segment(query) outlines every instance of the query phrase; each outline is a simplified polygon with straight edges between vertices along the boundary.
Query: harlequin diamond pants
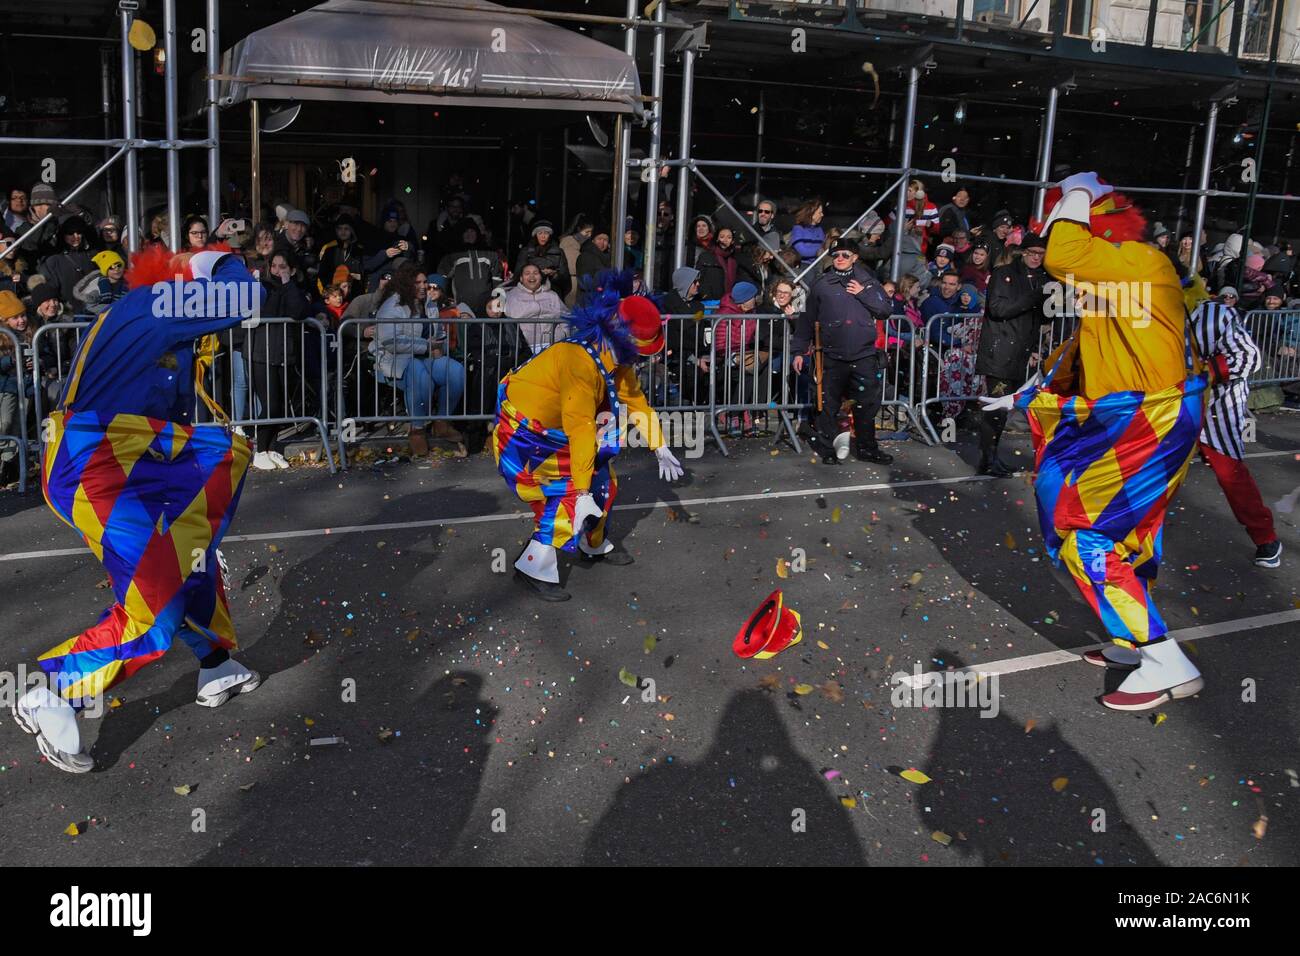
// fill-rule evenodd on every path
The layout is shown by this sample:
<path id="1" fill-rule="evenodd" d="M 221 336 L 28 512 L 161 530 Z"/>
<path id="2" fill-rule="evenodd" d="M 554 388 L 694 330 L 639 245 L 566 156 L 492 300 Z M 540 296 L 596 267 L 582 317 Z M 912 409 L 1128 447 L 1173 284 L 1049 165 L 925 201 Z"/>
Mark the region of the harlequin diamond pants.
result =
<path id="1" fill-rule="evenodd" d="M 220 648 L 236 648 L 217 549 L 233 517 L 251 455 L 248 441 L 217 426 L 189 426 L 133 415 L 87 412 L 53 413 L 43 475 L 46 502 L 58 517 L 75 529 L 106 570 L 116 601 L 92 627 L 50 649 L 38 659 L 56 691 L 74 703 L 95 697 L 165 653 L 178 633 L 200 660 Z"/>

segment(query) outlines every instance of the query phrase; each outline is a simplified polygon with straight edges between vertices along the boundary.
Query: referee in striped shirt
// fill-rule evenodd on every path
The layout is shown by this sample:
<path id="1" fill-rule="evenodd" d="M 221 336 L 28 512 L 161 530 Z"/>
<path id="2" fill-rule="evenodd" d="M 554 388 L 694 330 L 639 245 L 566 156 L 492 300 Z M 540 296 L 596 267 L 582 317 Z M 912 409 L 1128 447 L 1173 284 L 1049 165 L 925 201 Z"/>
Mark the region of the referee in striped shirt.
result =
<path id="1" fill-rule="evenodd" d="M 1260 353 L 1236 308 L 1237 292 L 1231 286 L 1222 288 L 1218 298 L 1205 301 L 1191 315 L 1191 334 L 1201 356 L 1211 368 L 1212 383 L 1207 412 L 1200 436 L 1200 452 L 1212 469 L 1237 521 L 1245 527 L 1256 546 L 1255 565 L 1267 568 L 1279 568 L 1282 547 L 1275 532 L 1272 513 L 1263 502 L 1258 488 L 1245 463 L 1244 439 L 1247 427 L 1253 427 L 1253 419 L 1248 410 L 1248 376 L 1261 366 Z"/>

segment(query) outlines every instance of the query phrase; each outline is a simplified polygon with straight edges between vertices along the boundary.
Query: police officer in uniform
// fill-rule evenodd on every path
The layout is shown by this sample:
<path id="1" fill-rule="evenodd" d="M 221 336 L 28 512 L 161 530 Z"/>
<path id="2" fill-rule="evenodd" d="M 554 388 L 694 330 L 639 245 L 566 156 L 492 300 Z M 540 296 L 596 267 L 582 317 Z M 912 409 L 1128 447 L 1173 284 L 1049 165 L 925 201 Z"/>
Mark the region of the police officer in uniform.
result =
<path id="1" fill-rule="evenodd" d="M 882 399 L 881 369 L 876 350 L 877 322 L 892 314 L 891 303 L 879 280 L 859 262 L 856 244 L 845 237 L 834 241 L 830 252 L 831 268 L 814 280 L 792 339 L 794 371 L 801 372 L 819 326 L 822 356 L 821 407 L 809 442 L 825 464 L 840 464 L 832 443 L 838 431 L 838 412 L 845 397 L 854 401 L 855 458 L 885 466 L 894 460 L 877 446 L 874 421 Z"/>

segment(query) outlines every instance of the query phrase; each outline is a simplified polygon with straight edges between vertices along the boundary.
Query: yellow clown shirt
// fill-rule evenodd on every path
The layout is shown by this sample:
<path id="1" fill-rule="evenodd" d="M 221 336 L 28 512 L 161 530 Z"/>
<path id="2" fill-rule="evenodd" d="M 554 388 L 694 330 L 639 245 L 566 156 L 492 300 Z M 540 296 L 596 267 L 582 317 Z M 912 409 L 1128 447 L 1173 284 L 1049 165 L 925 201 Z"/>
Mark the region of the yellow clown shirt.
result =
<path id="1" fill-rule="evenodd" d="M 527 418 L 545 428 L 562 430 L 569 440 L 569 473 L 575 488 L 584 492 L 590 487 L 597 450 L 599 426 L 596 416 L 608 406 L 606 383 L 592 358 L 579 343 L 563 341 L 550 346 L 508 376 L 506 397 L 511 405 Z M 599 355 L 606 371 L 612 373 L 620 405 L 627 411 L 627 421 L 638 426 L 652 451 L 664 444 L 658 419 L 642 391 L 632 368 L 619 365 L 608 348 L 602 348 Z"/>
<path id="2" fill-rule="evenodd" d="M 1089 400 L 1122 391 L 1158 392 L 1182 382 L 1186 376 L 1184 294 L 1173 265 L 1163 252 L 1145 243 L 1133 241 L 1114 244 L 1091 234 L 1089 227 L 1089 198 L 1086 192 L 1072 191 L 1061 200 L 1048 223 L 1045 266 L 1052 277 L 1073 289 L 1080 307 L 1080 324 L 1077 337 L 1067 348 L 1077 348 L 1077 355 L 1063 361 L 1054 382 L 1060 391 L 1074 391 Z M 1076 377 L 1072 389 L 1068 381 L 1072 372 Z"/>

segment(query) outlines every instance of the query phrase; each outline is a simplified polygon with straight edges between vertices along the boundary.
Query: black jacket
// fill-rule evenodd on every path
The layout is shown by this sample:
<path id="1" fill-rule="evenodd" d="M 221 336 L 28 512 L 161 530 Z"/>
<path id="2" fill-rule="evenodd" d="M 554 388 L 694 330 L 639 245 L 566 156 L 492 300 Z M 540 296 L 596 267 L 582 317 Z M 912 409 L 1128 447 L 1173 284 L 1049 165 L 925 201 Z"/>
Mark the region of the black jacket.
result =
<path id="1" fill-rule="evenodd" d="M 731 291 L 726 285 L 726 272 L 721 260 L 712 248 L 699 250 L 694 266 L 700 273 L 700 294 L 703 300 L 719 300 Z M 750 257 L 738 248 L 733 246 L 733 256 L 736 266 L 734 282 L 747 281 L 762 287 L 752 268 Z"/>
<path id="2" fill-rule="evenodd" d="M 569 271 L 567 258 L 553 237 L 546 247 L 540 249 L 533 240 L 523 247 L 516 258 L 513 279 L 517 282 L 524 268 L 529 264 L 533 264 L 543 271 L 543 279 L 549 279 L 551 289 L 562 299 L 566 296 L 572 287 L 572 278 Z M 555 270 L 555 275 L 547 276 L 545 271 L 548 267 Z"/>
<path id="3" fill-rule="evenodd" d="M 449 253 L 439 262 L 437 271 L 446 276 L 451 283 L 454 300 L 468 305 L 477 317 L 485 317 L 487 303 L 494 289 L 502 284 L 503 279 L 501 260 L 494 250 L 478 248 Z"/>
<path id="4" fill-rule="evenodd" d="M 793 354 L 805 354 L 813 342 L 815 325 L 820 323 L 823 354 L 828 359 L 854 361 L 874 354 L 877 335 L 876 320 L 886 318 L 892 314 L 892 304 L 882 285 L 868 269 L 857 262 L 849 274 L 842 275 L 833 270 L 826 271 L 814 281 L 808 293 L 805 311 L 798 318 L 792 341 Z M 847 283 L 854 278 L 864 287 L 857 295 L 848 294 Z"/>
<path id="5" fill-rule="evenodd" d="M 292 323 L 270 323 L 247 330 L 244 352 L 252 362 L 270 365 L 296 365 L 299 358 L 299 341 L 303 331 Z M 295 281 L 284 283 L 273 277 L 262 279 L 268 294 L 261 308 L 261 315 L 266 318 L 285 318 L 301 322 L 308 314 L 309 304 L 305 294 Z"/>
<path id="6" fill-rule="evenodd" d="M 1044 268 L 1029 270 L 1022 260 L 994 269 L 989 281 L 984 321 L 980 336 L 975 373 L 1020 383 L 1024 381 L 1029 356 L 1038 343 L 1040 326 L 1052 320 L 1045 310 L 1047 295 L 1043 288 L 1050 277 Z"/>
<path id="7" fill-rule="evenodd" d="M 610 269 L 612 261 L 612 249 L 602 253 L 592 239 L 588 239 L 582 245 L 576 261 L 577 273 L 576 278 L 580 281 L 582 277 L 598 275 L 601 271 Z"/>

